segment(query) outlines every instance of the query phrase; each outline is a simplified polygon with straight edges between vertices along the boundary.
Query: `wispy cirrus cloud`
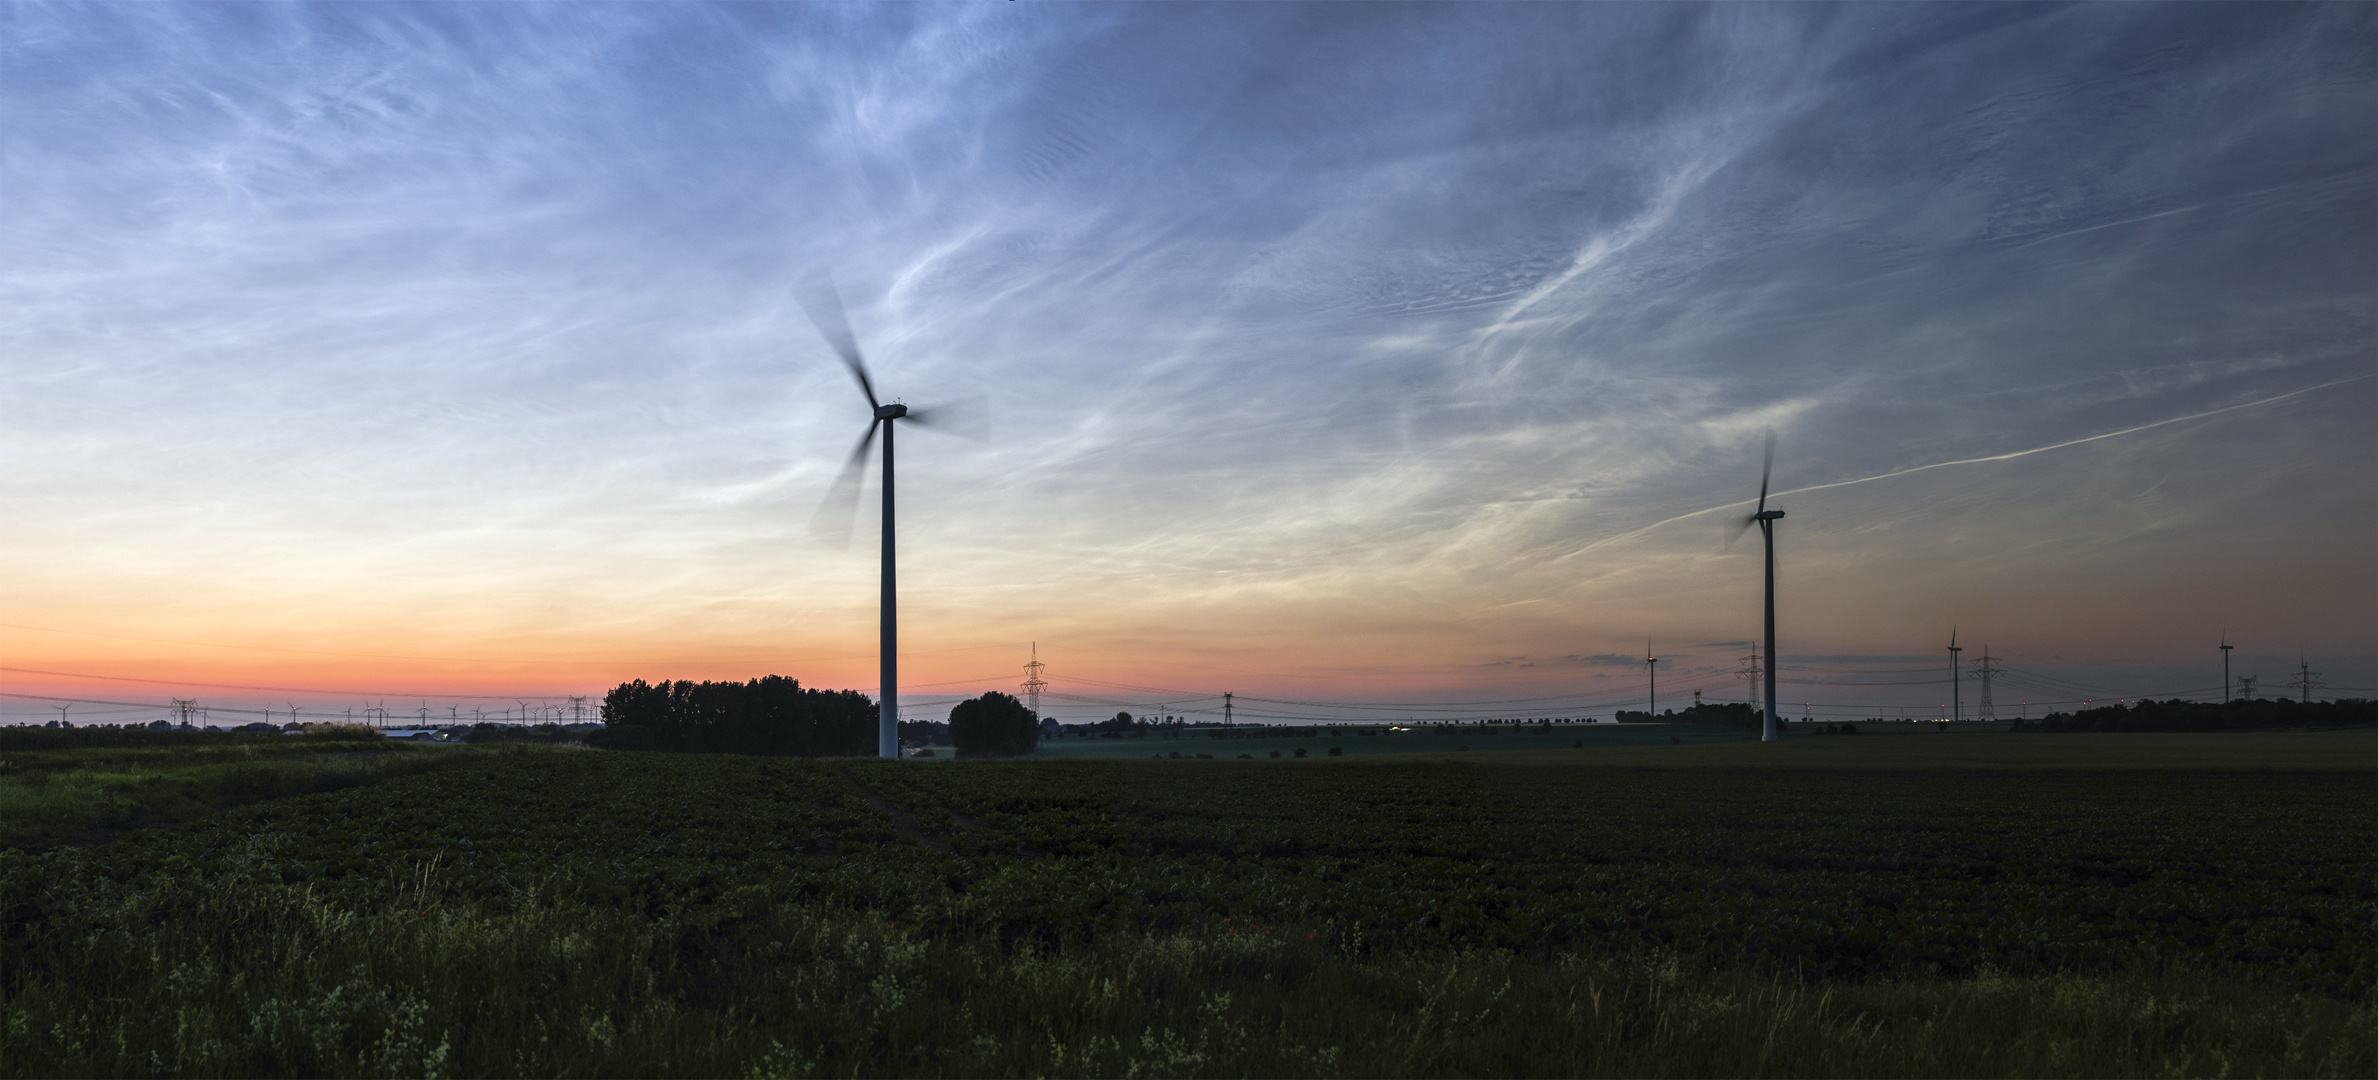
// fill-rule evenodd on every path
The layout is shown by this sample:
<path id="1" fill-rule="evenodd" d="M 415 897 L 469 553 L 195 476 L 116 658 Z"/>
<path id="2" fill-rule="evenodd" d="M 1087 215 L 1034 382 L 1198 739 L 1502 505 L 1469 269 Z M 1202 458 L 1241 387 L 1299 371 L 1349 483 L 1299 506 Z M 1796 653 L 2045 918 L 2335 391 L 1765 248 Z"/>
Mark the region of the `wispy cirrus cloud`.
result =
<path id="1" fill-rule="evenodd" d="M 1936 624 L 1966 619 L 2071 655 L 2151 652 L 2195 613 L 2349 654 L 2374 648 L 2336 575 L 2366 582 L 2374 487 L 2357 445 L 2372 400 L 2374 99 L 2368 9 L 2147 6 L 2012 9 L 1680 7 L 283 6 L 16 7 L 0 25 L 0 179 L 12 196 L 0 229 L 0 370 L 12 472 L 14 596 L 79 628 L 174 639 L 332 637 L 359 652 L 434 655 L 523 644 L 613 654 L 828 656 L 873 632 L 871 564 L 809 546 L 800 525 L 865 422 L 852 389 L 789 299 L 794 280 L 831 266 L 887 392 L 918 402 L 988 394 L 990 444 L 903 437 L 904 541 L 918 643 L 1064 639 L 1230 665 L 1238 648 L 1359 688 L 1388 678 L 1448 686 L 1507 656 L 1572 676 L 1650 634 L 1721 653 L 1757 620 L 1756 560 L 1707 512 L 1754 496 L 1759 440 L 1778 435 L 1787 652 L 1889 655 Z M 2285 553 L 2233 574 L 2222 551 Z M 860 661 L 813 677 L 862 682 Z M 2171 581 L 2210 583 L 2183 606 Z"/>

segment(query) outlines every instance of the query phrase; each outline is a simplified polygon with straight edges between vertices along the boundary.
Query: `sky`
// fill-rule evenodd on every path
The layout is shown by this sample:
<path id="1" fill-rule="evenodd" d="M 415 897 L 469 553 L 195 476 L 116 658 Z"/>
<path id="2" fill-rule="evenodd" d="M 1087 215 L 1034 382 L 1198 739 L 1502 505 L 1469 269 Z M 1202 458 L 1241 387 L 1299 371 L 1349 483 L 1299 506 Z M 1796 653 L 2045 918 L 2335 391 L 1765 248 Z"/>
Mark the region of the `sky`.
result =
<path id="1" fill-rule="evenodd" d="M 2366 4 L 213 5 L 0 5 L 0 706 L 0 721 L 150 719 L 169 698 L 199 700 L 216 722 L 386 707 L 394 717 L 522 715 L 629 680 L 792 678 L 875 692 L 878 544 L 873 473 L 848 547 L 821 541 L 810 521 L 869 418 L 866 402 L 795 299 L 803 282 L 830 273 L 883 395 L 976 409 L 982 440 L 904 427 L 897 439 L 902 702 L 910 719 L 1018 681 L 1037 648 L 1053 716 L 1212 715 L 1228 690 L 1241 718 L 1602 715 L 1650 700 L 1645 655 L 1659 655 L 1659 707 L 1734 699 L 1762 617 L 1760 533 L 1739 534 L 1773 436 L 1779 700 L 1813 717 L 1975 708 L 1972 671 L 1950 686 L 1948 641 L 1998 660 L 1997 712 L 2127 696 L 2220 696 L 2220 651 L 2268 690 L 2310 667 L 2324 696 L 2371 696 L 2378 669 L 2378 9 Z"/>

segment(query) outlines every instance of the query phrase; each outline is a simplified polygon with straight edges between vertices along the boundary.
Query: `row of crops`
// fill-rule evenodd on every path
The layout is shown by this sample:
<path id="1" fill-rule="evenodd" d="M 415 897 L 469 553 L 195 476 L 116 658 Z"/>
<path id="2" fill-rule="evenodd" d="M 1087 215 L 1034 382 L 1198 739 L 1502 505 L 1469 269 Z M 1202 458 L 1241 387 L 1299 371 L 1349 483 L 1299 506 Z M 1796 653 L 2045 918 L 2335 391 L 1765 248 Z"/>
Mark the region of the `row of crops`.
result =
<path id="1" fill-rule="evenodd" d="M 617 753 L 485 754 L 421 776 L 235 810 L 187 828 L 37 855 L 0 851 L 12 980 L 40 971 L 45 946 L 97 931 L 135 906 L 150 920 L 241 889 L 300 887 L 332 906 L 383 914 L 399 894 L 487 911 L 558 902 L 713 927 L 786 905 L 864 916 L 940 936 L 990 936 L 1060 948 L 1106 936 L 1234 926 L 1289 927 L 1361 956 L 1449 947 L 1552 956 L 1650 949 L 1820 978 L 2144 970 L 2179 966 L 2250 973 L 2259 981 L 2348 999 L 2368 996 L 2378 964 L 2368 937 L 2378 888 L 2367 775 L 2264 773 L 2041 774 L 1639 770 L 1398 764 L 1081 761 L 924 768 L 893 763 Z"/>

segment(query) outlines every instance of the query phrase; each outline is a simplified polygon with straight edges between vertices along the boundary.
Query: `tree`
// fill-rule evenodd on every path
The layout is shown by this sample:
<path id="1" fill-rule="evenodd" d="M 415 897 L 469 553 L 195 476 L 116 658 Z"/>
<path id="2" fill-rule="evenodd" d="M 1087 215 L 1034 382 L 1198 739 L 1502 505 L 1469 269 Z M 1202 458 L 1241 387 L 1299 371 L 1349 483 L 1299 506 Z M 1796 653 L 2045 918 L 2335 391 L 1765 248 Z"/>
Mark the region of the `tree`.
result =
<path id="1" fill-rule="evenodd" d="M 980 697 L 961 702 L 949 713 L 949 729 L 951 742 L 960 758 L 1022 755 L 1035 748 L 1041 731 L 1030 711 L 1014 697 L 994 690 Z"/>
<path id="2" fill-rule="evenodd" d="M 794 679 L 770 675 L 745 683 L 668 681 L 650 685 L 641 680 L 621 684 L 606 695 L 602 716 L 609 728 L 641 728 L 646 736 L 619 736 L 616 745 L 690 752 L 719 752 L 815 757 L 872 755 L 876 746 L 878 709 L 864 694 L 804 688 Z M 589 740 L 599 745 L 610 740 Z"/>

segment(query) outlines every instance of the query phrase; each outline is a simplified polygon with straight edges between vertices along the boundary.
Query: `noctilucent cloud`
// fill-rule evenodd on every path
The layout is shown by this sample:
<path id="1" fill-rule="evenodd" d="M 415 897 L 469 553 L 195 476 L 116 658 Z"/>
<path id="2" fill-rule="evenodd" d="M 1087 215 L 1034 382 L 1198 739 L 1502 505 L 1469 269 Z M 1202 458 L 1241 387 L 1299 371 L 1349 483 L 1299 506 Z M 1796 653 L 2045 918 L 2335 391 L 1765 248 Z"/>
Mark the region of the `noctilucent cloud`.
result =
<path id="1" fill-rule="evenodd" d="M 1761 614 L 1758 533 L 1729 542 L 1774 433 L 1783 711 L 1842 717 L 1946 706 L 1948 636 L 2003 663 L 1996 710 L 2133 694 L 2219 696 L 2221 635 L 2267 694 L 2311 668 L 2332 697 L 2378 686 L 2378 9 L 2368 5 L 1011 5 L 12 5 L 0 9 L 0 501 L 0 708 L 9 720 L 147 718 L 169 696 L 234 708 L 472 715 L 642 679 L 791 677 L 873 691 L 876 605 L 874 489 L 847 551 L 817 542 L 807 521 L 868 420 L 863 399 L 794 301 L 799 281 L 830 269 L 888 397 L 982 404 L 987 441 L 901 434 L 902 672 L 913 717 L 1018 680 L 1035 641 L 1062 720 L 1157 706 L 1202 717 L 1225 689 L 1254 700 L 1239 716 L 1341 715 L 1328 702 L 1469 702 L 1448 715 L 1601 714 L 1645 701 L 1644 648 L 1660 655 L 1661 706 L 1732 699 Z"/>

